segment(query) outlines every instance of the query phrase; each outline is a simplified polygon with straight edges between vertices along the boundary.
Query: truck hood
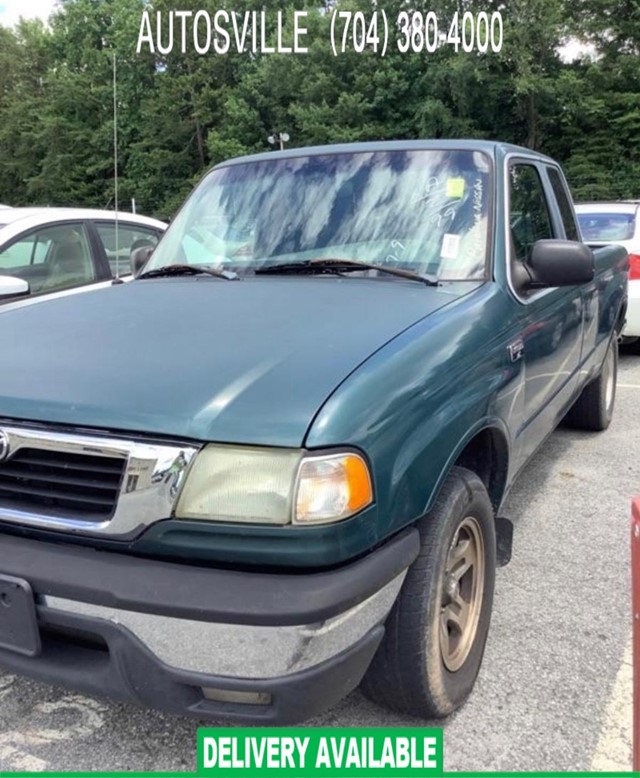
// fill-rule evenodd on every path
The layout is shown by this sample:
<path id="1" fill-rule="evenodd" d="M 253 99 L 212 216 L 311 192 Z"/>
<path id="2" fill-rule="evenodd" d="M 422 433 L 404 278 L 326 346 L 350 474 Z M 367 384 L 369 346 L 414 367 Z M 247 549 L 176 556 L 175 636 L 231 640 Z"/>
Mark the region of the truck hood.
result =
<path id="1" fill-rule="evenodd" d="M 317 411 L 335 388 L 375 351 L 412 324 L 456 298 L 454 294 L 412 282 L 330 277 L 262 278 L 232 282 L 206 277 L 142 280 L 0 312 L 0 417 L 221 442 L 300 446 Z"/>

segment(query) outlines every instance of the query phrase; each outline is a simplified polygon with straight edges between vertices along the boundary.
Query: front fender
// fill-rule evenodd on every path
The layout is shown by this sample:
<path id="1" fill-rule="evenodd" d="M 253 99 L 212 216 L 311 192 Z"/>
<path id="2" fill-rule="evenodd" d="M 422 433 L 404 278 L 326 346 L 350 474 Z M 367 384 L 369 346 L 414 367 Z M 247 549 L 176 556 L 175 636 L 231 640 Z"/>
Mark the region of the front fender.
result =
<path id="1" fill-rule="evenodd" d="M 522 418 L 522 367 L 510 361 L 506 345 L 519 326 L 501 295 L 492 293 L 490 284 L 482 289 L 435 314 L 405 332 L 372 357 L 341 386 L 321 409 L 306 437 L 306 448 L 352 445 L 362 449 L 372 463 L 376 497 L 376 536 L 380 539 L 413 522 L 428 510 L 450 468 L 475 434 L 486 427 L 499 429 L 509 447 Z"/>

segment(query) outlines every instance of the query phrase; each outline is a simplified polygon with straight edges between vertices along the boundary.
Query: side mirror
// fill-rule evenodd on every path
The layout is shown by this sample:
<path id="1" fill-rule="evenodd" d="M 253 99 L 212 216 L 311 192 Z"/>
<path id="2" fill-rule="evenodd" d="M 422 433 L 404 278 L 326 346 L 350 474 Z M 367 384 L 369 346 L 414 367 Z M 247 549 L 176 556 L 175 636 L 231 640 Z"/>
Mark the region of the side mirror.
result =
<path id="1" fill-rule="evenodd" d="M 534 243 L 526 263 L 527 268 L 531 276 L 531 285 L 549 287 L 572 286 L 587 283 L 593 280 L 595 273 L 595 264 L 593 252 L 587 245 L 578 242 L 554 239 L 543 239 Z"/>
<path id="2" fill-rule="evenodd" d="M 136 249 L 131 253 L 130 258 L 131 268 L 133 276 L 137 277 L 143 269 L 154 250 L 154 246 L 143 246 Z"/>
<path id="3" fill-rule="evenodd" d="M 30 287 L 28 281 L 12 276 L 0 276 L 0 300 L 10 299 L 12 298 L 28 296 L 30 293 Z"/>

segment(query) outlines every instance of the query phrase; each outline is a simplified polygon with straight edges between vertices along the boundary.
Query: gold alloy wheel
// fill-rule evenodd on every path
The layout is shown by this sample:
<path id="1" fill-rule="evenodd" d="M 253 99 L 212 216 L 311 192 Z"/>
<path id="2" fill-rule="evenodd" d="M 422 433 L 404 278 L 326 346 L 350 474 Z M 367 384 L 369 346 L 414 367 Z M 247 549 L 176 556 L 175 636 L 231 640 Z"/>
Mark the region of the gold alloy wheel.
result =
<path id="1" fill-rule="evenodd" d="M 474 643 L 482 605 L 484 588 L 485 566 L 484 539 L 477 520 L 469 516 L 460 523 L 450 546 L 447 558 L 443 581 L 440 618 L 440 646 L 443 663 L 450 672 L 455 672 L 464 664 Z"/>

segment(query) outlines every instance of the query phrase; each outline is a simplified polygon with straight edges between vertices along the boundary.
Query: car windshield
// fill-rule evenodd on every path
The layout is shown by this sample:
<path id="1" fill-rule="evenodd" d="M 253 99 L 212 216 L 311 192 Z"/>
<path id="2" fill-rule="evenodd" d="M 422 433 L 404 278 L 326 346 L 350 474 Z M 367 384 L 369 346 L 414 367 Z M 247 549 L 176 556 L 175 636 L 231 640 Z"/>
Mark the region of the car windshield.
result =
<path id="1" fill-rule="evenodd" d="M 584 241 L 619 241 L 632 239 L 635 231 L 635 215 L 631 213 L 611 212 L 592 212 L 577 214 Z"/>
<path id="2" fill-rule="evenodd" d="M 175 264 L 199 265 L 233 271 L 243 276 L 274 265 L 337 259 L 354 260 L 433 275 L 443 280 L 480 280 L 486 277 L 491 181 L 490 159 L 482 152 L 455 150 L 387 150 L 287 157 L 233 164 L 213 170 L 197 187 L 164 236 L 144 270 L 152 270 Z M 380 274 L 381 279 L 397 281 L 398 277 Z"/>

